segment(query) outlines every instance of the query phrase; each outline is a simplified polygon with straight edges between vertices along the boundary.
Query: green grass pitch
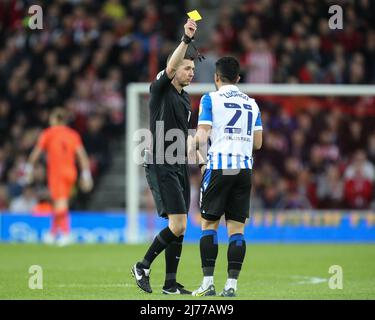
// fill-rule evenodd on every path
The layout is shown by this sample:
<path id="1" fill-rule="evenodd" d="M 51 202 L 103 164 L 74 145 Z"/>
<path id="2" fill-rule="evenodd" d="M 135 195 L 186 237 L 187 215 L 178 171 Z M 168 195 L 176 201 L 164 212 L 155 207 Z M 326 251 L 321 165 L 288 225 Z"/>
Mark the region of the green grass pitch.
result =
<path id="1" fill-rule="evenodd" d="M 222 299 L 218 297 L 197 298 L 188 296 L 166 296 L 160 293 L 164 275 L 164 254 L 158 257 L 152 267 L 151 276 L 152 294 L 146 294 L 139 290 L 130 274 L 130 268 L 135 261 L 142 257 L 147 247 L 146 245 L 75 245 L 61 248 L 52 246 L 19 244 L 0 244 L 0 299 L 136 299 L 146 300 L 157 299 Z M 238 299 L 250 300 L 257 299 L 375 299 L 375 245 L 343 244 L 251 244 L 247 244 L 247 253 L 239 281 L 238 290 Z M 178 278 L 188 289 L 193 290 L 199 286 L 202 278 L 198 244 L 186 244 L 183 249 Z M 222 290 L 226 277 L 226 244 L 220 245 L 215 274 L 215 285 L 218 293 Z M 30 275 L 29 270 L 30 265 L 40 265 L 43 269 L 43 290 L 31 290 L 28 286 Z M 329 267 L 333 265 L 340 265 L 343 271 L 343 289 L 330 289 L 328 285 L 330 276 Z"/>

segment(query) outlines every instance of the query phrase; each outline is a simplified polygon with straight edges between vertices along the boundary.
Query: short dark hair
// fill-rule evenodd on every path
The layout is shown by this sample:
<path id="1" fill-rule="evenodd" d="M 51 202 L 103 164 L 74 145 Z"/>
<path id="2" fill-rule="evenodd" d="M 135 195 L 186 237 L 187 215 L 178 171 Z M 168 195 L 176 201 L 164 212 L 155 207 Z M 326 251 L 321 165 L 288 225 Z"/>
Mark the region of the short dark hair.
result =
<path id="1" fill-rule="evenodd" d="M 240 71 L 240 67 L 239 62 L 233 57 L 231 57 L 227 56 L 229 57 L 224 57 L 219 59 L 216 63 L 216 72 L 222 82 L 229 83 L 236 83 Z"/>

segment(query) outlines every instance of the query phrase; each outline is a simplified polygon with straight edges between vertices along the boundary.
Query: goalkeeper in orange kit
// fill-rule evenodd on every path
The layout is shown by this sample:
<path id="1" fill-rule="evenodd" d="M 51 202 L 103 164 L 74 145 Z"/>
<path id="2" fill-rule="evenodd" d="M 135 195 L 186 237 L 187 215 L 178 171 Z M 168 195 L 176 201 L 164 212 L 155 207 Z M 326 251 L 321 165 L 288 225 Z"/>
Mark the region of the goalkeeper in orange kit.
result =
<path id="1" fill-rule="evenodd" d="M 41 133 L 36 146 L 31 153 L 26 168 L 26 173 L 29 181 L 32 182 L 32 177 L 33 167 L 43 153 L 47 155 L 47 173 L 48 187 L 53 203 L 53 209 L 52 222 L 50 232 L 46 238 L 47 242 L 51 243 L 55 241 L 59 231 L 63 234 L 59 239 L 59 245 L 65 245 L 70 242 L 69 199 L 73 188 L 77 179 L 77 170 L 75 162 L 77 158 L 80 168 L 80 188 L 85 192 L 91 191 L 93 186 L 93 182 L 89 166 L 89 160 L 79 135 L 76 131 L 66 125 L 66 111 L 62 108 L 57 108 L 50 114 L 50 127 L 46 129 Z"/>

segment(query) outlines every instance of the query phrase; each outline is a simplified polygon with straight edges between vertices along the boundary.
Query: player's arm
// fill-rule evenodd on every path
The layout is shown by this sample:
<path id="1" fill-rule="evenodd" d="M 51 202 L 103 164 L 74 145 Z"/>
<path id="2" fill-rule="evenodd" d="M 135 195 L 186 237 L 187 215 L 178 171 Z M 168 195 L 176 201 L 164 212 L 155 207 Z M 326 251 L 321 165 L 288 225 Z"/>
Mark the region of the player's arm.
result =
<path id="1" fill-rule="evenodd" d="M 33 179 L 33 170 L 35 165 L 40 158 L 43 152 L 43 151 L 38 145 L 33 148 L 33 149 L 25 166 L 25 179 L 27 183 L 31 183 Z"/>
<path id="2" fill-rule="evenodd" d="M 84 145 L 82 145 L 78 147 L 76 152 L 79 166 L 81 171 L 80 184 L 82 191 L 87 192 L 91 191 L 93 187 L 93 181 L 90 169 L 89 160 L 88 156 L 83 146 Z"/>
<path id="3" fill-rule="evenodd" d="M 150 85 L 150 90 L 154 97 L 158 97 L 161 93 L 167 84 L 169 84 L 174 77 L 178 67 L 182 62 L 184 58 L 189 42 L 194 35 L 196 30 L 196 24 L 194 20 L 188 19 L 184 27 L 184 35 L 179 45 L 172 54 L 168 61 L 166 69 L 159 72 L 157 76 L 155 81 Z"/>
<path id="4" fill-rule="evenodd" d="M 202 96 L 200 103 L 199 109 L 198 126 L 196 135 L 192 139 L 189 148 L 189 158 L 195 157 L 196 160 L 197 158 L 203 172 L 205 168 L 202 165 L 206 163 L 206 159 L 208 148 L 208 139 L 211 133 L 213 117 L 212 112 L 212 100 L 209 93 Z"/>
<path id="5" fill-rule="evenodd" d="M 175 76 L 176 71 L 178 67 L 182 62 L 186 53 L 189 43 L 193 37 L 196 31 L 197 27 L 197 25 L 195 21 L 189 18 L 184 26 L 184 35 L 179 45 L 175 50 L 172 55 L 167 64 L 166 71 L 168 78 L 171 79 Z"/>
<path id="6" fill-rule="evenodd" d="M 208 147 L 208 140 L 210 136 L 212 127 L 206 124 L 202 124 L 198 126 L 196 135 L 188 140 L 188 150 L 189 160 L 193 163 L 197 163 L 200 167 L 202 174 L 206 167 L 206 158 Z"/>
<path id="7" fill-rule="evenodd" d="M 261 114 L 259 110 L 259 108 L 256 104 L 256 106 L 258 109 L 258 114 L 255 122 L 254 131 L 254 135 L 253 146 L 254 150 L 258 150 L 262 147 L 262 143 L 263 137 L 262 138 L 263 130 L 261 116 Z"/>
<path id="8" fill-rule="evenodd" d="M 33 179 L 33 170 L 35 165 L 40 158 L 42 154 L 47 148 L 49 137 L 50 136 L 46 130 L 44 130 L 40 135 L 39 137 L 36 145 L 33 149 L 29 157 L 25 167 L 25 179 L 27 183 L 31 183 Z"/>
<path id="9" fill-rule="evenodd" d="M 28 164 L 31 164 L 29 165 L 34 166 L 41 156 L 43 152 L 43 151 L 39 146 L 35 146 L 30 155 L 28 160 Z"/>
<path id="10" fill-rule="evenodd" d="M 212 126 L 207 124 L 199 124 L 198 127 L 197 132 L 193 139 L 193 146 L 197 151 L 200 155 L 205 155 L 207 154 L 208 142 L 209 137 L 210 137 Z"/>
<path id="11" fill-rule="evenodd" d="M 254 144 L 254 150 L 258 150 L 261 149 L 262 145 L 262 139 L 263 141 L 262 135 L 263 131 L 261 130 L 256 130 L 258 131 L 254 131 L 254 141 L 253 146 Z"/>
<path id="12" fill-rule="evenodd" d="M 197 131 L 194 137 L 188 137 L 188 155 L 190 163 L 199 164 L 201 168 L 206 161 L 207 151 L 207 142 L 212 126 L 212 100 L 210 94 L 206 94 L 201 97 L 199 108 L 198 126 Z"/>

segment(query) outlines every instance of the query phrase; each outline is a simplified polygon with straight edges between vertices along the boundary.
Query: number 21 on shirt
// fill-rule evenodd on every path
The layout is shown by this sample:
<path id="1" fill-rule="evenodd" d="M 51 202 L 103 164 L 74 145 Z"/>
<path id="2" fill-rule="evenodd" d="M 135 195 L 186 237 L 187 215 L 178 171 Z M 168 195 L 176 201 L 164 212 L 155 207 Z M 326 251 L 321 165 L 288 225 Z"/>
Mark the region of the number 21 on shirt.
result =
<path id="1" fill-rule="evenodd" d="M 228 123 L 224 131 L 227 133 L 236 134 L 240 134 L 241 132 L 241 128 L 236 128 L 235 126 L 238 121 L 243 113 L 243 111 L 241 105 L 234 103 L 224 103 L 225 108 L 232 109 L 236 110 L 234 115 Z M 252 106 L 247 104 L 243 104 L 243 109 L 245 109 L 245 113 L 247 113 L 247 135 L 251 135 L 252 131 L 252 123 L 253 117 L 252 110 Z"/>

